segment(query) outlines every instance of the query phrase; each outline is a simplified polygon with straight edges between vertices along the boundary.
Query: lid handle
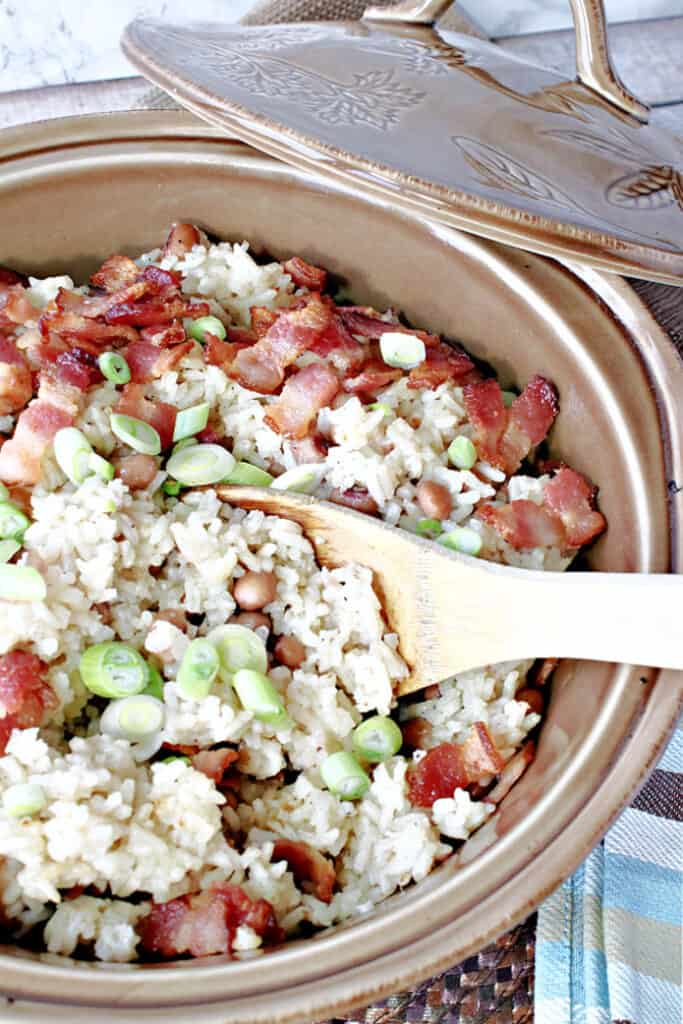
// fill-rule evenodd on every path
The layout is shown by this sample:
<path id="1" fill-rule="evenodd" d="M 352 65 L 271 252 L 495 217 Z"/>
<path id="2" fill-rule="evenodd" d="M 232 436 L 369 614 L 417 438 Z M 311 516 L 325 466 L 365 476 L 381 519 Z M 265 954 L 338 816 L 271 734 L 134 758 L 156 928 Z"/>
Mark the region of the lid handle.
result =
<path id="1" fill-rule="evenodd" d="M 622 111 L 642 121 L 648 121 L 649 108 L 628 91 L 621 81 L 612 64 L 608 46 L 607 31 L 603 0 L 570 0 L 576 33 L 576 67 L 578 80 L 599 94 Z M 368 7 L 362 16 L 366 20 L 397 22 L 432 25 L 452 4 L 454 0 L 402 0 L 388 7 Z"/>

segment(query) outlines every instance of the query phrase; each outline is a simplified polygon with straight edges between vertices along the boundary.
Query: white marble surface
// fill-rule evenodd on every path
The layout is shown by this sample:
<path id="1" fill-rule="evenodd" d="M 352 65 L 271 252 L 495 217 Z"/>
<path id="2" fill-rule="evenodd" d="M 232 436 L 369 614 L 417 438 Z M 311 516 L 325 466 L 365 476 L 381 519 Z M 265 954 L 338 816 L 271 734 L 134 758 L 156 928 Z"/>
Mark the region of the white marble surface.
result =
<path id="1" fill-rule="evenodd" d="M 125 22 L 138 15 L 154 15 L 180 19 L 189 18 L 235 21 L 252 6 L 253 0 L 103 0 L 0 0 L 0 90 L 5 92 L 48 85 L 98 80 L 129 75 L 133 72 L 118 48 L 118 40 Z M 571 23 L 568 0 L 463 0 L 462 5 L 490 35 L 504 35 L 568 27 Z M 608 17 L 613 21 L 644 17 L 656 17 L 683 13 L 683 0 L 606 0 Z"/>

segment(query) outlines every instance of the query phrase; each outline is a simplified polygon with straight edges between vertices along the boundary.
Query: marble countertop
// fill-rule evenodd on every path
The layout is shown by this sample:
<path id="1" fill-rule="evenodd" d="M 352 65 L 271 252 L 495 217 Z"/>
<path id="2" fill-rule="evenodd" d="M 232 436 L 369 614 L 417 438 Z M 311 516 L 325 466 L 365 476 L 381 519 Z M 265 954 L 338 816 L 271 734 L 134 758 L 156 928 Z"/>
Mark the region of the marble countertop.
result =
<path id="1" fill-rule="evenodd" d="M 189 7 L 186 0 L 82 0 L 0 0 L 0 93 L 72 82 L 96 81 L 135 74 L 119 50 L 118 41 L 124 25 L 137 15 L 155 15 L 181 20 L 189 15 L 196 19 L 236 21 L 253 6 L 255 0 L 194 0 Z M 462 6 L 491 36 L 510 35 L 569 27 L 571 23 L 568 0 L 462 0 Z M 607 17 L 612 21 L 659 17 L 681 13 L 681 0 L 606 0 Z"/>

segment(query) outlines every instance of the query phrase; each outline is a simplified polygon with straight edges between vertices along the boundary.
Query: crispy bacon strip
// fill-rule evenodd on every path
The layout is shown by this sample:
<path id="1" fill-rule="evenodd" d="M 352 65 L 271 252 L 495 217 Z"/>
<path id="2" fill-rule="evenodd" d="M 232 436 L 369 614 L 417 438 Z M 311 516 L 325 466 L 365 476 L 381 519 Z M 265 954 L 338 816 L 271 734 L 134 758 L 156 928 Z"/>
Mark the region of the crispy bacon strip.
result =
<path id="1" fill-rule="evenodd" d="M 597 489 L 591 486 L 583 476 L 571 468 L 564 466 L 559 469 L 544 488 L 544 503 L 561 521 L 564 528 L 567 546 L 578 547 L 588 543 L 606 529 L 606 519 L 595 508 Z"/>
<path id="2" fill-rule="evenodd" d="M 89 348 L 95 352 L 105 347 L 117 347 L 136 340 L 138 336 L 134 329 L 125 325 L 110 325 L 102 323 L 95 319 L 70 310 L 63 312 L 57 309 L 44 312 L 39 318 L 38 325 L 42 335 L 50 343 L 68 347 L 75 344 L 85 349 Z"/>
<path id="3" fill-rule="evenodd" d="M 189 223 L 176 222 L 172 226 L 163 248 L 162 253 L 164 257 L 171 256 L 181 258 L 196 245 L 201 244 L 201 236 L 197 227 Z"/>
<path id="4" fill-rule="evenodd" d="M 447 381 L 459 380 L 472 374 L 475 365 L 463 349 L 442 342 L 437 345 L 426 349 L 426 360 L 410 371 L 408 379 L 408 388 L 413 389 L 427 388 L 433 390 Z"/>
<path id="5" fill-rule="evenodd" d="M 327 271 L 310 264 L 297 255 L 284 262 L 283 267 L 285 272 L 289 274 L 294 284 L 298 287 L 306 288 L 312 291 L 322 292 L 325 287 L 327 279 Z"/>
<path id="6" fill-rule="evenodd" d="M 336 879 L 336 873 L 333 863 L 321 853 L 306 843 L 287 839 L 278 839 L 274 844 L 272 862 L 285 860 L 297 883 L 303 891 L 310 892 L 318 899 L 326 903 L 331 903 Z"/>
<path id="7" fill-rule="evenodd" d="M 186 337 L 184 326 L 180 323 L 173 323 L 169 324 L 154 325 L 143 328 L 140 332 L 141 339 L 151 343 L 160 348 L 172 347 L 184 342 Z"/>
<path id="8" fill-rule="evenodd" d="M 152 343 L 141 338 L 128 345 L 123 352 L 130 368 L 132 381 L 138 383 L 145 383 L 158 378 L 168 371 L 175 369 L 182 360 L 194 347 L 194 342 L 190 341 L 175 345 L 169 348 L 161 349 Z"/>
<path id="9" fill-rule="evenodd" d="M 304 438 L 321 409 L 330 403 L 339 390 L 340 382 L 335 372 L 329 367 L 323 364 L 312 364 L 300 370 L 288 379 L 278 400 L 269 406 L 263 421 L 274 430 L 287 437 L 298 439 Z"/>
<path id="10" fill-rule="evenodd" d="M 239 350 L 238 343 L 230 343 L 219 339 L 207 331 L 205 334 L 205 342 L 203 348 L 205 362 L 210 365 L 218 366 L 226 370 L 232 363 L 236 355 Z"/>
<path id="11" fill-rule="evenodd" d="M 297 463 L 297 464 L 318 463 L 323 462 L 327 459 L 328 447 L 327 442 L 323 436 L 319 434 L 310 434 L 299 440 L 294 440 L 290 441 L 290 449 Z"/>
<path id="12" fill-rule="evenodd" d="M 329 324 L 326 329 L 318 339 L 311 347 L 311 351 L 325 359 L 344 375 L 358 372 L 367 360 L 370 349 L 356 340 L 348 330 L 337 311 L 332 316 Z M 382 364 L 385 369 L 387 364 Z"/>
<path id="13" fill-rule="evenodd" d="M 230 952 L 238 926 L 246 925 L 262 936 L 267 945 L 283 941 L 284 936 L 277 924 L 271 904 L 264 900 L 252 900 L 240 886 L 220 883 L 201 893 L 183 896 L 167 902 L 153 905 L 150 913 L 137 924 L 143 949 L 170 958 L 187 953 L 194 957 Z"/>
<path id="14" fill-rule="evenodd" d="M 475 437 L 480 455 L 487 461 L 510 474 L 514 473 L 532 448 L 545 438 L 559 409 L 556 391 L 553 384 L 539 375 L 533 377 L 523 392 L 513 403 L 509 410 L 505 408 L 501 389 L 497 381 L 487 380 L 467 385 L 462 389 L 468 416 L 475 429 Z"/>
<path id="15" fill-rule="evenodd" d="M 118 254 L 113 254 L 106 259 L 98 271 L 91 275 L 90 282 L 94 287 L 101 288 L 108 293 L 114 293 L 134 283 L 140 274 L 140 269 L 133 260 L 128 257 Z"/>
<path id="16" fill-rule="evenodd" d="M 0 448 L 0 479 L 8 484 L 34 485 L 40 478 L 42 469 L 42 457 L 58 430 L 73 424 L 76 416 L 59 405 L 37 397 L 31 402 L 18 418 L 13 437 Z"/>
<path id="17" fill-rule="evenodd" d="M 36 319 L 37 311 L 30 301 L 22 284 L 14 284 L 7 287 L 0 287 L 0 331 L 14 330 L 17 325 L 22 325 L 28 321 Z"/>
<path id="18" fill-rule="evenodd" d="M 432 742 L 432 726 L 430 722 L 421 717 L 415 717 L 400 724 L 404 745 L 412 749 L 428 749 Z"/>
<path id="19" fill-rule="evenodd" d="M 160 436 L 162 449 L 168 448 L 172 443 L 174 427 L 177 411 L 175 407 L 163 402 L 147 399 L 144 393 L 144 386 L 137 383 L 131 382 L 123 388 L 116 406 L 115 411 L 144 421 L 156 429 Z M 3 453 L 0 449 L 0 460 Z"/>
<path id="20" fill-rule="evenodd" d="M 508 417 L 503 398 L 502 391 L 498 382 L 491 379 L 467 385 L 462 389 L 467 415 L 474 429 L 479 457 L 496 465 L 499 459 L 498 451 L 500 442 L 507 427 Z"/>
<path id="21" fill-rule="evenodd" d="M 264 336 L 255 344 L 238 352 L 229 370 L 230 375 L 246 388 L 263 393 L 272 393 L 278 390 L 284 379 L 285 369 L 316 342 L 330 323 L 331 313 L 330 304 L 314 293 L 302 308 L 283 311 Z"/>
<path id="22" fill-rule="evenodd" d="M 20 411 L 31 399 L 33 392 L 32 374 L 26 357 L 10 339 L 0 335 L 0 416 Z"/>
<path id="23" fill-rule="evenodd" d="M 427 348 L 438 346 L 441 343 L 439 337 L 423 331 L 409 328 L 400 323 L 392 313 L 389 320 L 370 307 L 356 307 L 337 307 L 337 312 L 348 331 L 355 337 L 361 337 L 371 340 L 379 340 L 382 334 L 389 332 L 410 334 L 421 338 Z"/>
<path id="24" fill-rule="evenodd" d="M 478 508 L 477 517 L 490 526 L 508 543 L 518 550 L 523 550 L 538 547 L 565 547 L 565 532 L 560 519 L 543 506 L 526 499 L 519 499 L 501 507 L 485 504 Z"/>
<path id="25" fill-rule="evenodd" d="M 196 770 L 204 774 L 218 785 L 222 780 L 227 770 L 238 758 L 238 752 L 230 747 L 216 750 L 202 750 L 191 757 L 192 765 Z"/>
<path id="26" fill-rule="evenodd" d="M 465 788 L 502 769 L 504 763 L 484 723 L 475 723 L 466 741 L 461 744 L 443 743 L 429 750 L 425 757 L 409 769 L 407 776 L 409 798 L 415 806 L 431 807 L 436 800 L 452 797 L 455 788 Z"/>
<path id="27" fill-rule="evenodd" d="M 0 740 L 0 754 L 4 753 L 8 741 L 14 728 L 22 729 L 41 725 L 46 713 L 55 709 L 59 702 L 52 688 L 46 679 L 47 665 L 35 655 L 21 650 L 16 650 L 0 657 Z"/>
<path id="28" fill-rule="evenodd" d="M 25 275 L 5 267 L 0 267 L 0 293 L 15 285 L 20 284 L 27 287 L 29 283 L 28 277 Z"/>
<path id="29" fill-rule="evenodd" d="M 391 368 L 380 360 L 371 359 L 362 368 L 359 374 L 353 377 L 345 379 L 342 386 L 345 392 L 362 395 L 373 395 L 380 389 L 400 379 L 404 375 L 399 368 Z"/>
<path id="30" fill-rule="evenodd" d="M 124 302 L 111 307 L 104 315 L 104 319 L 108 324 L 119 325 L 133 325 L 139 327 L 154 326 L 181 318 L 197 319 L 210 313 L 210 305 L 206 302 L 191 302 L 178 296 L 166 298 L 162 297 L 138 302 Z"/>
<path id="31" fill-rule="evenodd" d="M 254 340 L 259 340 L 264 337 L 277 320 L 280 314 L 276 311 L 262 306 L 252 306 L 250 310 L 251 330 L 254 336 Z"/>

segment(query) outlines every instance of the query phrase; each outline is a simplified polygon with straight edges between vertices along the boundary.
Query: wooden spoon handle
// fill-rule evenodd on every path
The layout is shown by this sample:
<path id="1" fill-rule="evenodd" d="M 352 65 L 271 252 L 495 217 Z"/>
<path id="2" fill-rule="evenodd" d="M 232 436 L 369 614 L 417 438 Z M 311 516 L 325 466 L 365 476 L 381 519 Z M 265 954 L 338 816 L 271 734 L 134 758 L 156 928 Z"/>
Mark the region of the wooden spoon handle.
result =
<path id="1" fill-rule="evenodd" d="M 488 621 L 504 633 L 497 645 L 504 658 L 535 657 L 566 657 L 677 669 L 683 669 L 683 576 L 665 575 L 591 573 L 552 573 L 527 572 L 501 579 L 497 588 L 491 590 L 496 607 L 490 609 Z"/>

